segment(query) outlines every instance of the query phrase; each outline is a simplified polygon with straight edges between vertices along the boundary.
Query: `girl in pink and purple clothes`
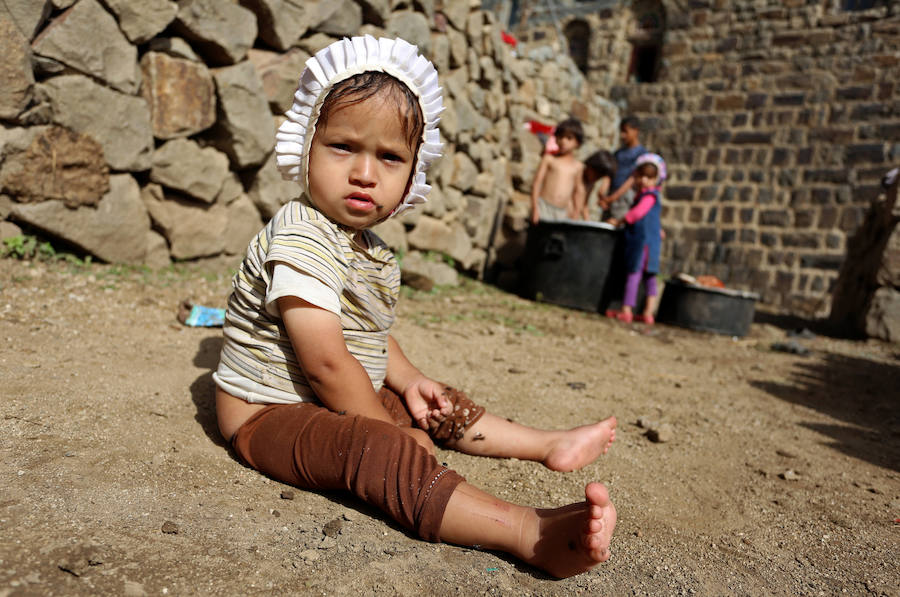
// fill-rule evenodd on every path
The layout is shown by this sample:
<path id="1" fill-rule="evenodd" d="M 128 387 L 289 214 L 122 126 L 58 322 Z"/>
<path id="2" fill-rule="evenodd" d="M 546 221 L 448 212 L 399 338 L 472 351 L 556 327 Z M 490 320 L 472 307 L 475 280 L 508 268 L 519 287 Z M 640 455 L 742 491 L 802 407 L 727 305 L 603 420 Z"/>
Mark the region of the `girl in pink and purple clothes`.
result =
<path id="1" fill-rule="evenodd" d="M 627 273 L 622 311 L 608 310 L 607 315 L 628 323 L 634 320 L 654 324 L 654 313 L 658 298 L 656 275 L 659 271 L 660 254 L 662 233 L 661 224 L 661 199 L 660 188 L 666 177 L 666 164 L 660 156 L 654 153 L 645 153 L 637 158 L 633 173 L 635 184 L 638 190 L 637 198 L 633 206 L 621 220 L 613 218 L 607 221 L 614 225 L 625 224 L 625 257 Z M 640 282 L 644 282 L 646 298 L 643 314 L 635 316 L 633 311 L 636 304 Z"/>

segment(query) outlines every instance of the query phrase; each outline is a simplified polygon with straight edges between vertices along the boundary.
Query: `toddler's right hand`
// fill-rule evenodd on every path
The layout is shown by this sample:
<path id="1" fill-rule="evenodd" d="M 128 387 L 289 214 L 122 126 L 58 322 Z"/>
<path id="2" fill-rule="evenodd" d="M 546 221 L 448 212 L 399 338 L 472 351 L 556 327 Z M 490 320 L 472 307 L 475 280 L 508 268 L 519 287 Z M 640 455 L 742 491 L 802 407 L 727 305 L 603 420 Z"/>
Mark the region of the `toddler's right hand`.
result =
<path id="1" fill-rule="evenodd" d="M 421 428 L 427 430 L 440 424 L 446 416 L 452 413 L 452 404 L 444 394 L 445 385 L 424 376 L 422 376 L 407 385 L 402 394 L 412 417 Z"/>

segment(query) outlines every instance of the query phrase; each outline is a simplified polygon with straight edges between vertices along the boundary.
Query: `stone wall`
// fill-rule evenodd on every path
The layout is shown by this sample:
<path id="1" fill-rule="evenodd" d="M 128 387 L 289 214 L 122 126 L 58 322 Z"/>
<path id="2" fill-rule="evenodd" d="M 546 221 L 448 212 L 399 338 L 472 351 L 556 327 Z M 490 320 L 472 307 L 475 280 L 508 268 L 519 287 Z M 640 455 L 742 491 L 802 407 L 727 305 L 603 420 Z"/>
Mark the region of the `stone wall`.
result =
<path id="1" fill-rule="evenodd" d="M 732 287 L 760 292 L 763 303 L 778 311 L 807 317 L 829 314 L 831 294 L 848 246 L 880 189 L 880 177 L 900 160 L 900 4 L 877 1 L 874 9 L 846 12 L 836 0 L 693 0 L 689 2 L 636 0 L 632 2 L 559 2 L 558 27 L 564 32 L 572 21 L 588 21 L 591 33 L 586 75 L 596 91 L 644 121 L 644 145 L 663 154 L 669 164 L 670 181 L 666 187 L 664 265 L 666 271 L 716 275 Z M 635 49 L 660 35 L 661 59 L 653 82 L 636 83 L 631 68 Z M 556 30 L 546 13 L 538 13 L 517 32 L 532 46 L 558 43 Z M 659 19 L 642 18 L 655 11 Z"/>
<path id="2" fill-rule="evenodd" d="M 585 120 L 588 138 L 603 146 L 613 141 L 599 132 L 613 130 L 619 111 L 592 93 L 568 56 L 540 51 L 530 59 L 517 58 L 501 37 L 492 15 L 481 11 L 478 1 L 343 0 L 298 2 L 290 0 L 7 0 L 0 9 L 0 218 L 6 237 L 21 230 L 39 231 L 106 261 L 163 266 L 171 262 L 241 254 L 248 240 L 280 205 L 297 195 L 295 185 L 281 181 L 273 162 L 274 131 L 289 104 L 299 74 L 308 56 L 339 37 L 363 34 L 400 36 L 417 45 L 438 67 L 447 108 L 440 125 L 448 151 L 432 171 L 434 190 L 427 205 L 377 227 L 380 234 L 413 263 L 411 253 L 435 251 L 450 257 L 459 270 L 481 276 L 503 245 L 507 265 L 512 263 L 523 232 L 523 198 L 539 161 L 540 141 L 522 127 L 530 118 L 551 124 L 571 113 Z"/>

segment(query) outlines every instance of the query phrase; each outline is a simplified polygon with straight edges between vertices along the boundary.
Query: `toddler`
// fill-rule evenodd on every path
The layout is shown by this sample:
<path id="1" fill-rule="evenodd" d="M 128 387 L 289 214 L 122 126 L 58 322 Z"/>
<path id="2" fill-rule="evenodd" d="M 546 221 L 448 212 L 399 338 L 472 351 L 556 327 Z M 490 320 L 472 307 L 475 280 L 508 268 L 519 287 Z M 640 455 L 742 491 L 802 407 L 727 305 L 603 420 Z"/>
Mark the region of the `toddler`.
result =
<path id="1" fill-rule="evenodd" d="M 659 264 L 662 233 L 660 216 L 661 210 L 660 186 L 666 177 L 666 164 L 658 154 L 646 153 L 638 157 L 632 176 L 635 185 L 638 190 L 635 205 L 622 217 L 625 224 L 625 257 L 627 273 L 622 311 L 609 310 L 607 315 L 629 323 L 635 319 L 652 325 L 658 296 L 658 290 L 655 276 L 659 270 Z M 638 288 L 642 280 L 645 286 L 646 298 L 643 314 L 635 317 L 633 311 L 637 301 Z M 621 221 L 612 217 L 609 222 L 614 225 L 619 225 Z"/>
<path id="2" fill-rule="evenodd" d="M 422 538 L 504 551 L 559 578 L 581 573 L 608 559 L 617 514 L 602 483 L 588 483 L 583 501 L 551 510 L 512 504 L 481 491 L 435 459 L 433 441 L 470 454 L 534 460 L 557 472 L 582 468 L 607 451 L 615 436 L 616 418 L 561 431 L 534 429 L 491 414 L 458 391 L 425 376 L 409 361 L 390 332 L 399 291 L 400 272 L 395 257 L 369 227 L 424 201 L 429 188 L 424 173 L 442 150 L 437 126 L 443 103 L 434 66 L 405 41 L 364 36 L 335 42 L 308 60 L 287 120 L 277 132 L 276 159 L 284 176 L 300 184 L 301 197 L 284 205 L 252 241 L 233 281 L 224 328 L 225 341 L 215 379 L 218 428 L 244 463 L 282 482 L 314 490 L 347 490 Z"/>
<path id="3" fill-rule="evenodd" d="M 585 196 L 590 197 L 595 187 L 597 197 L 604 197 L 609 191 L 612 178 L 616 174 L 617 168 L 615 158 L 609 151 L 599 150 L 590 155 L 584 162 L 583 182 L 585 189 Z M 598 213 L 595 219 L 590 212 L 590 201 L 584 201 L 583 218 L 589 221 L 600 219 Z"/>

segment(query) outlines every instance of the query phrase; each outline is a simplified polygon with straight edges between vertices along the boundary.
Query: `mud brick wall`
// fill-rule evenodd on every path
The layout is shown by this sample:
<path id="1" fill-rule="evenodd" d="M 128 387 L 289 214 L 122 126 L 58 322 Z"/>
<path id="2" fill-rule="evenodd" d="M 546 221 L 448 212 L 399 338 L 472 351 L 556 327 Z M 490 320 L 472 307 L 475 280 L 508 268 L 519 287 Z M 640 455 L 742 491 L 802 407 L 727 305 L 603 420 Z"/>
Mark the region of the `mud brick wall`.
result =
<path id="1" fill-rule="evenodd" d="M 591 28 L 587 77 L 597 92 L 644 121 L 643 144 L 665 156 L 671 169 L 662 221 L 668 234 L 663 255 L 664 273 L 716 274 L 731 287 L 759 292 L 763 303 L 777 311 L 804 316 L 827 316 L 833 287 L 846 253 L 847 242 L 860 226 L 885 172 L 900 162 L 900 3 L 878 1 L 873 9 L 847 12 L 837 0 L 692 0 L 688 2 L 632 2 L 609 8 L 609 2 L 565 3 L 557 12 L 563 32 L 573 20 L 585 20 Z M 629 82 L 634 39 L 641 38 L 641 10 L 663 15 L 660 65 L 654 82 Z M 533 43 L 547 43 L 557 37 L 550 24 L 536 12 L 528 34 Z"/>

